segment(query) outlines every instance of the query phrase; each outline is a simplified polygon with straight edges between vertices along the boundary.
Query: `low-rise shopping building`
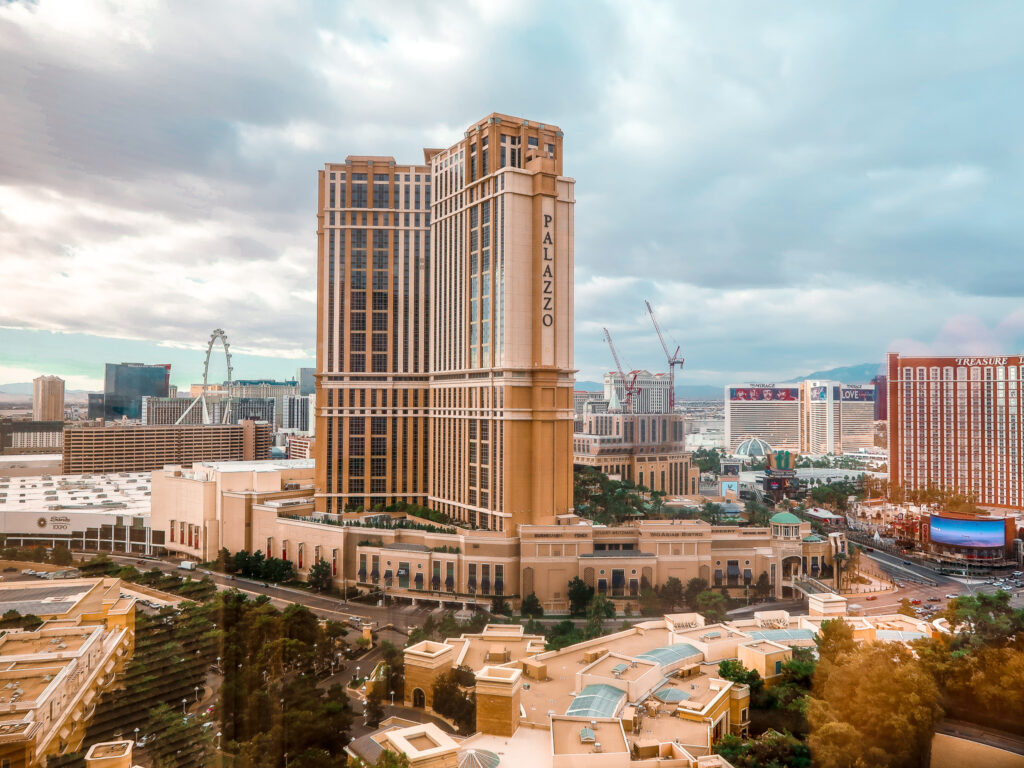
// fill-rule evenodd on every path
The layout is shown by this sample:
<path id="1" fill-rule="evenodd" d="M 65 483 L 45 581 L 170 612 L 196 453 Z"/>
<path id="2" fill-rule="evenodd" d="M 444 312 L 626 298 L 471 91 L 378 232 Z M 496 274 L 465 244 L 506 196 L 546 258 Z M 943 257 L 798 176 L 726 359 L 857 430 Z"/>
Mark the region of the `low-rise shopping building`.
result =
<path id="1" fill-rule="evenodd" d="M 61 582 L 16 582 L 0 584 L 0 615 L 12 611 L 45 619 L 36 630 L 11 629 L 0 635 L 0 764 L 16 768 L 31 768 L 45 764 L 47 757 L 79 750 L 101 694 L 110 689 L 134 650 L 135 599 L 121 596 L 121 580 L 114 578 L 68 580 Z"/>
<path id="2" fill-rule="evenodd" d="M 166 532 L 165 545 L 170 552 L 201 561 L 213 561 L 219 549 L 257 551 L 291 561 L 301 575 L 321 559 L 329 563 L 337 585 L 382 591 L 391 597 L 456 604 L 489 604 L 496 595 L 515 603 L 534 593 L 548 612 L 568 612 L 567 584 L 577 577 L 616 602 L 618 609 L 636 611 L 643 585 L 662 585 L 670 578 L 699 578 L 738 597 L 750 596 L 763 575 L 773 596 L 794 595 L 806 576 L 827 582 L 833 578 L 834 555 L 847 551 L 843 532 L 815 536 L 809 523 L 782 512 L 765 527 L 715 526 L 700 520 L 649 520 L 613 526 L 599 526 L 572 515 L 559 516 L 557 525 L 520 525 L 517 535 L 435 524 L 399 513 L 317 514 L 313 508 L 313 462 L 293 461 L 196 463 L 192 468 L 168 467 L 153 473 L 152 525 Z"/>
<path id="3" fill-rule="evenodd" d="M 719 663 L 736 659 L 771 685 L 797 647 L 812 647 L 824 621 L 839 617 L 851 623 L 856 641 L 908 642 L 938 632 L 928 622 L 904 616 L 847 617 L 844 598 L 828 595 L 812 601 L 808 615 L 796 616 L 780 610 L 757 612 L 749 619 L 709 624 L 697 613 L 671 614 L 555 651 L 543 651 L 544 638 L 526 634 L 522 626 L 489 625 L 481 632 L 441 641 L 424 641 L 405 649 L 405 705 L 431 710 L 433 683 L 452 668 L 466 668 L 475 674 L 476 733 L 460 743 L 461 754 L 471 750 L 516 755 L 519 764 L 559 768 L 651 766 L 728 766 L 712 749 L 726 734 L 747 735 L 750 722 L 750 688 L 719 677 Z"/>
<path id="4" fill-rule="evenodd" d="M 162 549 L 164 532 L 151 530 L 150 521 L 150 472 L 124 472 L 107 474 L 41 475 L 17 477 L 0 477 L 0 532 L 8 546 L 30 547 L 63 545 L 76 550 L 120 552 L 139 554 L 154 554 Z"/>

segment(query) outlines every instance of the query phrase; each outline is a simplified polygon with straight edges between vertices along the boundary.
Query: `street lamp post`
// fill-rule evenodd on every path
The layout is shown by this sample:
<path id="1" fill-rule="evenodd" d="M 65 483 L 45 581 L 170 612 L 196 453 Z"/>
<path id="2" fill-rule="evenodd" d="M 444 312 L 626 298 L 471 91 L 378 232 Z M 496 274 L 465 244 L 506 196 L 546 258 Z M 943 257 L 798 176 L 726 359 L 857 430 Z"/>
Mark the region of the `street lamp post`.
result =
<path id="1" fill-rule="evenodd" d="M 134 727 L 135 742 L 137 745 L 139 736 L 140 728 L 136 727 L 135 729 Z"/>
<path id="2" fill-rule="evenodd" d="M 183 710 L 183 716 L 186 714 L 187 698 L 183 698 L 181 701 Z"/>
<path id="3" fill-rule="evenodd" d="M 199 686 L 195 686 L 194 688 L 196 704 L 197 703 L 199 702 L 199 690 L 200 690 Z"/>
<path id="4" fill-rule="evenodd" d="M 221 748 L 221 742 L 222 732 L 218 731 L 215 735 L 217 741 L 216 742 L 216 749 L 219 751 Z"/>
<path id="5" fill-rule="evenodd" d="M 394 702 L 395 692 L 393 689 L 391 692 L 390 690 L 391 702 L 391 706 L 394 707 Z"/>

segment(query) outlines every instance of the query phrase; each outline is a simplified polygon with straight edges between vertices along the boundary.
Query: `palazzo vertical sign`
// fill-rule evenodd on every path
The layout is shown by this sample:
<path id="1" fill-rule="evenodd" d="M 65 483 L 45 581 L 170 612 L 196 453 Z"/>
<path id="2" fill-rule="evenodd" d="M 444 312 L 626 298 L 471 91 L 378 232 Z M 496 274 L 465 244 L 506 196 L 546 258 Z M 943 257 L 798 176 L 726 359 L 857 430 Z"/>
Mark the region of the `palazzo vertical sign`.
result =
<path id="1" fill-rule="evenodd" d="M 545 365 L 553 365 L 555 361 L 555 281 L 554 200 L 550 198 L 544 198 L 541 205 L 541 239 L 539 244 L 541 257 L 540 282 L 539 287 L 541 335 L 541 363 Z"/>

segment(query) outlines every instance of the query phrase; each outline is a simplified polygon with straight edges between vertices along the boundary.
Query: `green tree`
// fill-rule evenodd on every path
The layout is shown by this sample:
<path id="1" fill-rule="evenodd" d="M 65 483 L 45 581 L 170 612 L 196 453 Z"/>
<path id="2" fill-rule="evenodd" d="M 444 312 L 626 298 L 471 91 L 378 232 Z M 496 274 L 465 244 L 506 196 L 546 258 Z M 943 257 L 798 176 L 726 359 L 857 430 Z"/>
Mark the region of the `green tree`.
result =
<path id="1" fill-rule="evenodd" d="M 905 597 L 901 599 L 897 613 L 899 614 L 917 618 L 916 617 L 916 613 L 909 599 Z"/>
<path id="2" fill-rule="evenodd" d="M 567 593 L 570 604 L 570 610 L 572 614 L 577 615 L 583 613 L 590 602 L 594 595 L 594 588 L 586 584 L 582 579 L 577 576 L 568 582 Z"/>
<path id="3" fill-rule="evenodd" d="M 381 721 L 384 717 L 384 710 L 382 702 L 383 698 L 383 692 L 380 685 L 370 685 L 367 696 L 365 708 L 365 719 L 370 728 L 375 728 L 379 727 Z"/>
<path id="4" fill-rule="evenodd" d="M 697 611 L 697 599 L 700 594 L 708 589 L 708 582 L 700 578 L 694 578 L 689 580 L 686 586 L 684 596 L 684 602 L 687 608 L 693 611 Z"/>
<path id="5" fill-rule="evenodd" d="M 533 618 L 543 617 L 544 613 L 542 605 L 534 592 L 532 592 L 523 598 L 521 605 L 521 615 Z"/>
<path id="6" fill-rule="evenodd" d="M 836 662 L 841 655 L 852 653 L 856 648 L 852 626 L 841 618 L 823 621 L 818 634 L 815 638 L 815 642 L 819 657 L 832 663 Z"/>
<path id="7" fill-rule="evenodd" d="M 465 734 L 472 733 L 475 729 L 475 699 L 472 693 L 468 693 L 460 687 L 458 671 L 453 669 L 444 673 L 436 679 L 432 687 L 433 703 L 433 709 L 440 714 L 450 718 L 456 725 L 460 733 Z"/>
<path id="8" fill-rule="evenodd" d="M 810 749 L 792 734 L 769 730 L 755 738 L 745 740 L 733 734 L 727 734 L 714 747 L 715 753 L 723 757 L 736 768 L 808 768 L 812 765 Z"/>
<path id="9" fill-rule="evenodd" d="M 728 659 L 720 662 L 719 667 L 718 676 L 723 679 L 751 687 L 752 694 L 763 686 L 763 681 L 757 670 L 748 670 L 740 661 L 733 659 Z"/>
<path id="10" fill-rule="evenodd" d="M 235 560 L 228 549 L 223 547 L 219 549 L 213 564 L 214 569 L 218 571 L 230 574 L 237 572 L 235 565 Z"/>
<path id="11" fill-rule="evenodd" d="M 1010 606 L 1010 595 L 1006 591 L 1000 590 L 993 594 L 981 593 L 974 595 L 962 595 L 953 600 L 946 609 L 945 615 L 957 633 L 954 647 L 1004 646 L 1024 631 L 1024 609 L 1015 609 Z"/>
<path id="12" fill-rule="evenodd" d="M 312 589 L 318 592 L 327 592 L 333 587 L 333 578 L 331 565 L 322 558 L 311 566 L 308 573 L 307 580 Z"/>
<path id="13" fill-rule="evenodd" d="M 569 645 L 573 645 L 577 643 L 582 642 L 585 638 L 582 631 L 570 620 L 564 620 L 550 627 L 546 636 L 546 650 L 558 650 Z"/>
<path id="14" fill-rule="evenodd" d="M 707 622 L 712 624 L 724 621 L 728 608 L 728 600 L 722 593 L 706 590 L 698 595 L 696 599 L 697 611 L 702 614 Z"/>
<path id="15" fill-rule="evenodd" d="M 588 638 L 593 638 L 604 634 L 604 620 L 615 617 L 615 607 L 612 601 L 600 594 L 593 596 L 586 610 L 587 622 L 583 634 Z"/>
<path id="16" fill-rule="evenodd" d="M 143 732 L 156 736 L 148 748 L 154 768 L 177 768 L 188 763 L 201 764 L 209 746 L 209 740 L 202 729 L 198 720 L 185 720 L 179 710 L 166 704 L 160 704 L 151 710 Z"/>
<path id="17" fill-rule="evenodd" d="M 771 510 L 765 505 L 752 499 L 745 502 L 744 509 L 749 525 L 753 526 L 764 527 L 768 526 L 771 515 Z"/>
<path id="18" fill-rule="evenodd" d="M 908 768 L 929 765 L 930 747 L 936 724 L 942 716 L 939 689 L 929 673 L 909 649 L 899 643 L 871 643 L 856 647 L 853 652 L 840 654 L 825 679 L 815 681 L 815 691 L 808 707 L 811 730 L 808 743 L 815 757 L 815 764 L 824 768 L 850 768 L 867 765 L 883 768 Z"/>
<path id="19" fill-rule="evenodd" d="M 669 612 L 674 612 L 684 604 L 685 600 L 685 592 L 683 584 L 678 578 L 673 576 L 668 578 L 660 592 L 661 599 Z"/>
<path id="20" fill-rule="evenodd" d="M 66 566 L 73 564 L 73 557 L 69 548 L 63 544 L 57 544 L 53 549 L 51 557 L 51 560 L 55 565 Z"/>
<path id="21" fill-rule="evenodd" d="M 407 755 L 389 750 L 384 750 L 373 764 L 373 768 L 409 768 L 410 762 Z"/>
<path id="22" fill-rule="evenodd" d="M 701 473 L 710 472 L 717 475 L 721 473 L 721 461 L 722 455 L 714 448 L 699 448 L 692 453 L 691 457 Z"/>
<path id="23" fill-rule="evenodd" d="M 490 612 L 494 615 L 499 615 L 508 616 L 512 614 L 512 609 L 508 601 L 502 595 L 496 595 L 492 597 Z"/>
<path id="24" fill-rule="evenodd" d="M 773 588 L 767 571 L 762 571 L 758 578 L 754 588 L 756 598 L 763 600 L 770 598 L 773 593 Z"/>

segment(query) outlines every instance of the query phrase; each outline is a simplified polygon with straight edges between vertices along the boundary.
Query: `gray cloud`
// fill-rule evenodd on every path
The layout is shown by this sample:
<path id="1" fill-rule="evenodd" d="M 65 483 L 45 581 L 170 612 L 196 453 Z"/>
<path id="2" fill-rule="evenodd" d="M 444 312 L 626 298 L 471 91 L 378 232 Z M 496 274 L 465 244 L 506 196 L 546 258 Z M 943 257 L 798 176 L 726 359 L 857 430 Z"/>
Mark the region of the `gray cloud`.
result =
<path id="1" fill-rule="evenodd" d="M 4 149 L 0 154 L 0 241 L 5 269 L 0 324 L 143 339 L 202 339 L 213 326 L 230 326 L 233 339 L 249 348 L 309 353 L 313 348 L 315 170 L 348 154 L 385 153 L 416 161 L 423 146 L 446 146 L 480 115 L 496 110 L 559 124 L 566 132 L 566 171 L 577 179 L 577 366 L 592 378 L 610 363 L 599 329 L 610 326 L 636 366 L 658 367 L 659 349 L 642 305 L 650 297 L 685 350 L 688 380 L 709 382 L 749 375 L 772 377 L 879 358 L 893 344 L 932 348 L 1022 344 L 1022 224 L 1016 210 L 1022 190 L 1021 111 L 1016 95 L 1023 71 L 1018 38 L 1024 10 L 1020 5 L 830 4 L 774 8 L 763 14 L 745 4 L 448 3 L 306 4 L 281 9 L 240 3 L 41 2 L 0 6 L 0 100 Z"/>

